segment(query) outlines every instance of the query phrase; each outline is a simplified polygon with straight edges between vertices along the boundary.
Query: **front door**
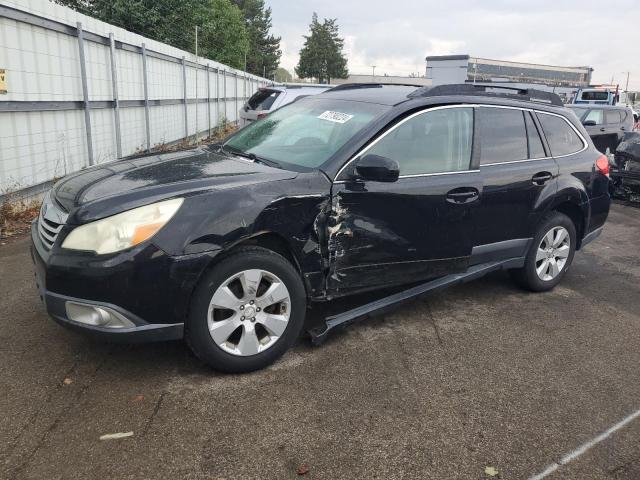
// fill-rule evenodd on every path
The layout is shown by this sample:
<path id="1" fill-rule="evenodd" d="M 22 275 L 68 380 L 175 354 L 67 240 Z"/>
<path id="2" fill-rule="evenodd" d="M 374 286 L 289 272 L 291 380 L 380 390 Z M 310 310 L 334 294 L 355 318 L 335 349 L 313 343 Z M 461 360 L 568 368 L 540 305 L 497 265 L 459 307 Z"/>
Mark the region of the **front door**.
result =
<path id="1" fill-rule="evenodd" d="M 373 154 L 397 160 L 400 166 L 400 179 L 390 183 L 367 181 L 356 178 L 350 165 L 337 176 L 332 193 L 332 214 L 329 220 L 328 237 L 330 258 L 329 291 L 335 295 L 371 288 L 410 283 L 466 270 L 472 250 L 473 215 L 482 193 L 482 182 L 479 172 L 470 168 L 473 136 L 473 108 L 452 106 L 434 108 L 414 114 L 387 131 L 356 157 Z"/>

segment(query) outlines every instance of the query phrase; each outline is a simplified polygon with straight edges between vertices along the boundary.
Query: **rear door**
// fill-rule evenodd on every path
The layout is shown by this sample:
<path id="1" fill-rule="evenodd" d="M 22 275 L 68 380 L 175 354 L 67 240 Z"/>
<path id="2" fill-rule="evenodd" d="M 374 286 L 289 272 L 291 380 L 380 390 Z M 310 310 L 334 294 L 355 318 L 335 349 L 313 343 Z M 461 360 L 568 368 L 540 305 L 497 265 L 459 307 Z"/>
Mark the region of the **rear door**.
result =
<path id="1" fill-rule="evenodd" d="M 532 234 L 532 225 L 536 225 L 544 211 L 544 205 L 540 205 L 540 199 L 549 197 L 551 193 L 555 193 L 558 167 L 555 161 L 545 149 L 536 120 L 530 110 L 508 107 L 481 106 L 476 108 L 476 141 L 483 186 L 483 193 L 475 218 L 474 249 L 473 264 L 521 256 Z"/>
<path id="2" fill-rule="evenodd" d="M 404 284 L 466 270 L 471 253 L 474 212 L 482 192 L 482 184 L 478 170 L 471 169 L 471 159 L 473 136 L 473 108 L 461 106 L 433 108 L 413 114 L 383 134 L 358 155 L 373 154 L 397 160 L 400 166 L 400 179 L 391 183 L 360 180 L 351 176 L 348 164 L 338 175 L 332 189 L 332 211 L 328 231 L 330 263 L 329 287 L 333 294 L 338 294 L 375 287 Z"/>
<path id="3" fill-rule="evenodd" d="M 593 108 L 588 110 L 582 119 L 582 123 L 585 124 L 585 128 L 592 139 L 596 148 L 600 151 L 604 153 L 611 142 L 610 133 L 607 128 L 604 109 L 600 108 Z"/>
<path id="4" fill-rule="evenodd" d="M 605 126 L 607 130 L 607 142 L 606 147 L 609 148 L 610 153 L 614 153 L 623 136 L 626 129 L 624 122 L 627 116 L 625 110 L 615 109 L 607 109 L 605 112 Z M 602 151 L 606 154 L 606 149 Z"/>

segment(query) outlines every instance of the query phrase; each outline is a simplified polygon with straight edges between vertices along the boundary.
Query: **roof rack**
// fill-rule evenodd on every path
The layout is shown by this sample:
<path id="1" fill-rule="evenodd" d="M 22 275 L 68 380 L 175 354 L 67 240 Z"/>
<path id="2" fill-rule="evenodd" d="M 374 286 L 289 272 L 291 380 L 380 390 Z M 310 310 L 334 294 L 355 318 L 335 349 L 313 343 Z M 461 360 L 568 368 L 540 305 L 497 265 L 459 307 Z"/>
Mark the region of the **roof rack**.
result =
<path id="1" fill-rule="evenodd" d="M 423 87 L 423 85 L 403 83 L 395 83 L 373 82 L 367 83 L 347 83 L 335 86 L 328 91 L 335 91 L 356 89 L 365 88 L 381 88 L 384 86 L 406 86 L 419 88 Z"/>
<path id="2" fill-rule="evenodd" d="M 558 106 L 563 106 L 563 102 L 557 94 L 540 90 L 489 84 L 453 84 L 441 85 L 430 87 L 423 87 L 409 94 L 410 98 L 436 96 L 463 95 L 479 96 L 502 97 L 512 98 L 516 100 L 533 102 L 553 105 Z M 507 90 L 507 93 L 499 92 L 499 90 Z"/>

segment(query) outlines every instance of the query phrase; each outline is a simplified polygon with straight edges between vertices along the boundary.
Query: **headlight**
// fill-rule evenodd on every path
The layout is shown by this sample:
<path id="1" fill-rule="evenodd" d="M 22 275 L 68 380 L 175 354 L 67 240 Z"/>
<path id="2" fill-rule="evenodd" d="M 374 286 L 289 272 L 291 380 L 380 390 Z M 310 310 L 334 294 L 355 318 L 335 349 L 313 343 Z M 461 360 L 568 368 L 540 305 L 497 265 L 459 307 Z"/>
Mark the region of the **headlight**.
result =
<path id="1" fill-rule="evenodd" d="M 62 248 L 77 250 L 94 251 L 98 254 L 105 254 L 120 251 L 141 243 L 155 235 L 174 215 L 183 203 L 182 197 L 152 204 L 137 208 L 100 220 L 77 227 L 68 235 L 62 244 Z"/>

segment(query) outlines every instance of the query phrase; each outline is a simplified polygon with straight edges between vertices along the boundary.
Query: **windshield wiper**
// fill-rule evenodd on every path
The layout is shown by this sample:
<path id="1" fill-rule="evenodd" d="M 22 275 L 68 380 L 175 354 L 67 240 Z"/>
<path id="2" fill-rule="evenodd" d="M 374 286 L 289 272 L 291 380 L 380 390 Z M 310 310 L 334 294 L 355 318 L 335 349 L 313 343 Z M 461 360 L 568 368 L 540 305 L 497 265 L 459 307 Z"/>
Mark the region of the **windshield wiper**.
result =
<path id="1" fill-rule="evenodd" d="M 223 145 L 222 147 L 222 151 L 225 151 L 225 148 L 228 148 L 228 153 L 229 153 L 249 159 L 256 163 L 260 163 L 265 165 L 274 167 L 278 168 L 282 168 L 279 163 L 272 160 L 265 159 L 256 155 L 255 153 L 247 152 L 240 150 L 241 149 L 230 148 Z"/>

